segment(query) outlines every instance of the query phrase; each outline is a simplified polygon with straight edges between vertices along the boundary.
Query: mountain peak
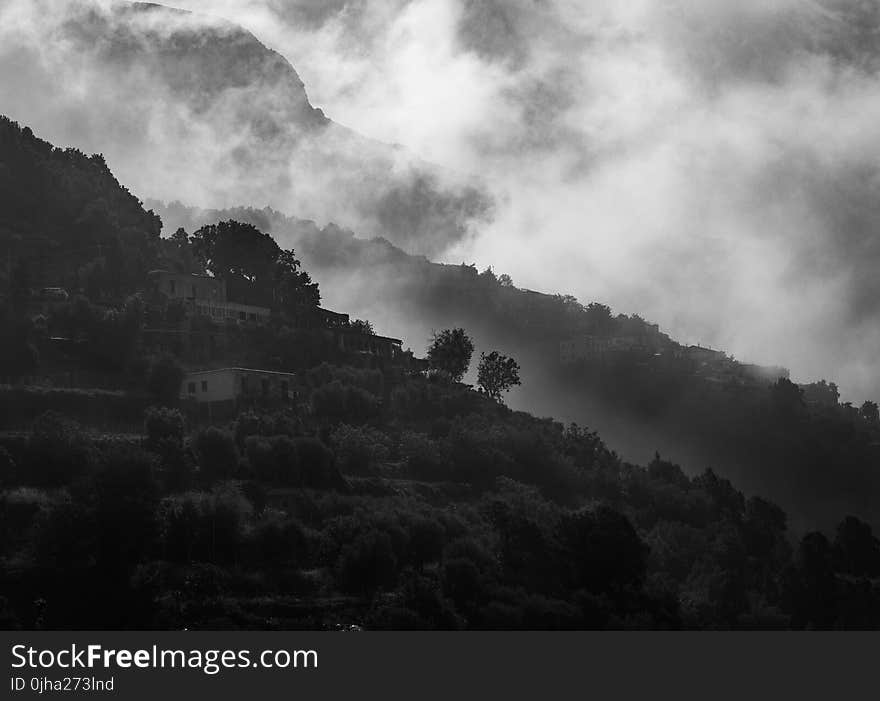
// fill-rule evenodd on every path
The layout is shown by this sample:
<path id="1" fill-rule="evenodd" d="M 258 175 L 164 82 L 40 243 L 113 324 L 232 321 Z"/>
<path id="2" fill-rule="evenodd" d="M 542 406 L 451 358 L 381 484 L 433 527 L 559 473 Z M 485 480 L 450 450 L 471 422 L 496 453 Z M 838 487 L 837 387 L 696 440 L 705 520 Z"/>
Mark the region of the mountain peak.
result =
<path id="1" fill-rule="evenodd" d="M 251 126 L 272 132 L 283 131 L 285 121 L 307 129 L 326 126 L 329 122 L 324 113 L 310 104 L 303 82 L 294 68 L 283 56 L 261 43 L 251 32 L 227 20 L 151 3 L 120 3 L 105 9 L 95 5 L 84 12 L 71 16 L 63 26 L 62 38 L 71 42 L 75 50 L 92 53 L 94 57 L 110 66 L 128 69 L 144 67 L 171 90 L 174 97 L 185 101 L 197 111 L 209 108 L 223 93 L 232 89 L 260 91 L 264 100 L 270 100 L 258 118 L 255 113 Z"/>
<path id="2" fill-rule="evenodd" d="M 248 201 L 298 213 L 325 224 L 332 220 L 374 236 L 384 236 L 411 252 L 435 255 L 466 236 L 473 224 L 491 216 L 492 198 L 481 183 L 423 161 L 404 150 L 373 141 L 335 123 L 311 104 L 300 76 L 283 56 L 261 43 L 251 32 L 226 20 L 149 3 L 85 1 L 49 7 L 45 21 L 33 7 L 29 31 L 19 32 L 0 26 L 0 90 L 8 114 L 31 125 L 53 141 L 72 144 L 85 151 L 104 153 L 113 170 L 143 197 L 182 201 L 207 208 L 222 208 Z"/>

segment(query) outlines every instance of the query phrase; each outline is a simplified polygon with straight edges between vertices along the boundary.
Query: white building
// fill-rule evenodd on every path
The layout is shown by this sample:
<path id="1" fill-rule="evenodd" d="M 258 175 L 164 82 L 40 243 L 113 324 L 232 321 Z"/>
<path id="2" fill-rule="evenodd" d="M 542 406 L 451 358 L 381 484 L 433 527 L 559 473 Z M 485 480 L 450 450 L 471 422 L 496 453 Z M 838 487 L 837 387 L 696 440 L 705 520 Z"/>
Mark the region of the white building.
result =
<path id="1" fill-rule="evenodd" d="M 198 300 L 218 304 L 226 303 L 226 286 L 224 281 L 211 276 L 162 270 L 154 270 L 148 273 L 157 291 L 169 298 L 190 301 Z"/>
<path id="2" fill-rule="evenodd" d="M 270 312 L 268 308 L 242 304 L 233 302 L 217 303 L 195 300 L 195 313 L 199 315 L 209 317 L 216 322 L 221 323 L 225 320 L 232 321 L 236 323 L 263 323 L 269 320 Z"/>
<path id="3" fill-rule="evenodd" d="M 224 368 L 222 369 L 200 371 L 187 373 L 182 385 L 181 398 L 194 400 L 199 403 L 233 402 L 240 399 L 290 401 L 297 399 L 299 384 L 296 374 L 244 368 Z"/>
<path id="4" fill-rule="evenodd" d="M 270 310 L 264 307 L 228 301 L 225 281 L 210 276 L 161 270 L 156 270 L 149 273 L 156 290 L 169 299 L 180 300 L 186 304 L 190 314 L 195 314 L 210 318 L 217 323 L 228 321 L 238 323 L 263 323 L 269 320 Z"/>
<path id="5" fill-rule="evenodd" d="M 560 359 L 562 363 L 570 363 L 602 357 L 607 354 L 635 351 L 647 351 L 653 347 L 649 339 L 644 336 L 627 335 L 617 336 L 605 336 L 584 335 L 560 343 Z"/>

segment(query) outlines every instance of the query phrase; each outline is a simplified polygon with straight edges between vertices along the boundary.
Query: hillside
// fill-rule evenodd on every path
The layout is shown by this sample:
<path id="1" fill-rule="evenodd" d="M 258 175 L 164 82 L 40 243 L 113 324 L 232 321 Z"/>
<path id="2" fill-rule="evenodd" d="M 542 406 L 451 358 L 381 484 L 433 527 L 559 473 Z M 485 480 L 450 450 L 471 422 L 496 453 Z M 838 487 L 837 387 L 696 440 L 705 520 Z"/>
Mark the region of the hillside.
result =
<path id="1" fill-rule="evenodd" d="M 185 196 L 188 201 L 224 207 L 242 200 L 283 206 L 293 203 L 312 217 L 343 222 L 387 235 L 409 250 L 432 252 L 459 238 L 491 210 L 491 199 L 479 183 L 420 161 L 401 148 L 371 141 L 328 119 L 321 110 L 311 105 L 302 82 L 289 62 L 242 28 L 219 19 L 146 3 L 100 3 L 87 1 L 67 4 L 40 14 L 35 3 L 19 32 L 10 23 L 0 53 L 0 90 L 4 95 L 4 110 L 56 140 L 103 153 L 124 181 L 144 195 L 159 197 Z"/>
<path id="2" fill-rule="evenodd" d="M 24 344 L 64 327 L 68 376 L 100 369 L 109 389 L 34 386 L 55 369 L 56 357 L 34 358 L 30 367 L 2 366 L 18 385 L 0 388 L 0 620 L 6 629 L 351 629 L 426 629 L 873 628 L 879 626 L 880 543 L 866 522 L 841 512 L 834 535 L 790 533 L 786 512 L 764 497 L 748 496 L 715 471 L 697 468 L 692 476 L 658 455 L 644 467 L 622 459 L 589 429 L 517 412 L 412 360 L 406 353 L 347 352 L 327 340 L 354 333 L 376 345 L 382 339 L 332 315 L 333 330 L 316 325 L 318 288 L 293 255 L 257 228 L 233 220 L 156 242 L 158 219 L 115 182 L 101 159 L 55 149 L 11 122 L 5 122 L 0 159 L 29 174 L 31 201 L 82 211 L 100 190 L 106 204 L 104 245 L 116 245 L 124 268 L 138 269 L 143 240 L 154 245 L 159 259 L 193 282 L 244 280 L 271 287 L 276 303 L 265 322 L 244 323 L 187 316 L 180 300 L 152 295 L 139 278 L 120 277 L 115 302 L 103 287 L 71 286 L 69 298 L 56 295 L 38 302 L 8 293 L 2 316 Z M 509 341 L 529 329 L 537 350 L 558 335 L 576 330 L 607 335 L 651 325 L 634 317 L 613 317 L 606 308 L 523 291 L 494 275 L 409 257 L 385 242 L 356 240 L 349 232 L 285 219 L 266 211 L 250 213 L 299 229 L 303 248 L 341 276 L 350 255 L 372 275 L 410 269 L 426 282 L 422 292 L 408 282 L 414 308 L 463 317 L 463 305 L 477 306 L 490 322 L 502 311 Z M 157 312 L 184 337 L 228 334 L 231 344 L 209 348 L 203 362 L 251 362 L 249 373 L 281 375 L 295 383 L 295 392 L 274 398 L 257 388 L 225 411 L 203 411 L 181 392 L 186 351 L 173 347 L 157 356 L 145 335 Z M 768 402 L 760 418 L 809 446 L 805 432 L 820 428 L 794 384 L 780 381 L 756 392 Z M 52 216 L 37 220 L 37 206 L 15 210 L 6 195 L 6 222 L 16 239 L 91 243 L 89 230 L 54 228 Z M 14 267 L 29 260 L 26 246 L 10 255 Z M 852 444 L 834 433 L 834 448 Z M 688 387 L 705 381 L 689 373 Z"/>
<path id="3" fill-rule="evenodd" d="M 444 265 L 408 255 L 382 239 L 366 240 L 334 225 L 323 227 L 267 209 L 238 208 L 224 211 L 203 211 L 151 202 L 166 223 L 166 234 L 181 226 L 191 231 L 206 222 L 230 217 L 250 222 L 296 249 L 307 267 L 322 281 L 326 302 L 398 330 L 416 350 L 433 329 L 462 324 L 472 332 L 480 348 L 497 347 L 515 355 L 523 365 L 524 388 L 511 394 L 512 407 L 589 425 L 627 459 L 643 463 L 658 451 L 695 472 L 709 465 L 751 492 L 766 494 L 788 509 L 798 529 L 817 523 L 830 526 L 842 509 L 875 521 L 880 520 L 877 497 L 880 492 L 880 426 L 841 400 L 827 383 L 804 385 L 789 405 L 773 398 L 774 375 L 743 384 L 741 375 L 756 367 L 728 361 L 722 351 L 719 369 L 704 373 L 671 357 L 689 350 L 661 335 L 651 352 L 615 352 L 576 363 L 562 363 L 560 343 L 588 334 L 612 338 L 653 333 L 651 324 L 637 316 L 615 315 L 601 304 L 582 305 L 572 297 L 521 290 L 503 278 L 465 265 Z M 831 392 L 827 401 L 822 387 Z"/>
<path id="4" fill-rule="evenodd" d="M 0 283 L 4 292 L 15 286 L 23 287 L 101 285 L 108 294 L 117 294 L 137 283 L 155 262 L 161 224 L 159 217 L 143 209 L 141 202 L 116 180 L 101 155 L 87 156 L 75 148 L 59 149 L 36 137 L 31 130 L 0 115 L 0 242 L 9 263 L 0 273 Z"/>

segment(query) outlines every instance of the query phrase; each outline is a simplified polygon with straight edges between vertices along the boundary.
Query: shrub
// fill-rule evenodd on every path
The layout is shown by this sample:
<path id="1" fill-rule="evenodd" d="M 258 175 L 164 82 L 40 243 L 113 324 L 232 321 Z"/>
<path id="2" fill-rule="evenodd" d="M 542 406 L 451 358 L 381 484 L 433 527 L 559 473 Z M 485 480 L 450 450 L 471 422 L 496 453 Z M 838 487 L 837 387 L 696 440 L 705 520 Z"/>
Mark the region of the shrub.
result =
<path id="1" fill-rule="evenodd" d="M 585 511 L 565 515 L 559 527 L 559 540 L 569 555 L 567 559 L 572 569 L 573 583 L 574 588 L 585 588 L 594 593 L 618 594 L 626 590 L 638 589 L 645 579 L 648 550 L 627 517 L 605 506 L 598 508 L 595 512 Z"/>
<path id="2" fill-rule="evenodd" d="M 443 480 L 449 478 L 451 471 L 445 443 L 432 440 L 424 434 L 409 432 L 405 432 L 401 439 L 401 454 L 407 461 L 408 474 L 415 479 L 432 480 Z"/>
<path id="3" fill-rule="evenodd" d="M 155 514 L 159 498 L 159 489 L 153 477 L 156 459 L 153 455 L 130 445 L 120 443 L 109 445 L 102 450 L 92 481 L 94 513 L 99 535 L 98 557 L 105 567 L 114 568 L 138 561 L 151 547 L 157 533 Z"/>
<path id="4" fill-rule="evenodd" d="M 238 488 L 228 484 L 219 486 L 210 492 L 193 492 L 164 499 L 157 511 L 160 526 L 162 550 L 165 558 L 179 562 L 188 562 L 196 560 L 207 561 L 219 564 L 234 561 L 244 536 L 244 525 L 253 512 L 251 505 Z"/>
<path id="5" fill-rule="evenodd" d="M 304 530 L 299 522 L 286 516 L 278 511 L 266 510 L 247 535 L 248 546 L 245 550 L 247 557 L 255 567 L 264 567 L 268 563 L 288 563 L 295 564 L 305 561 L 307 557 L 308 542 Z"/>
<path id="6" fill-rule="evenodd" d="M 254 473 L 255 478 L 264 482 L 272 482 L 276 481 L 278 474 L 276 467 L 276 463 L 272 445 L 268 439 L 258 436 L 253 435 L 246 438 L 244 442 L 245 452 L 249 463 Z"/>
<path id="7" fill-rule="evenodd" d="M 30 536 L 29 529 L 40 512 L 48 510 L 52 507 L 53 501 L 47 493 L 41 490 L 30 488 L 20 488 L 0 493 L 0 552 L 7 552 Z"/>
<path id="8" fill-rule="evenodd" d="M 460 609 L 473 611 L 487 599 L 487 592 L 497 577 L 498 565 L 493 555 L 482 544 L 472 537 L 463 537 L 449 543 L 443 550 L 441 573 L 444 593 L 455 602 Z"/>
<path id="9" fill-rule="evenodd" d="M 401 590 L 404 602 L 407 608 L 417 613 L 427 624 L 427 628 L 443 630 L 457 630 L 463 628 L 465 623 L 456 613 L 453 603 L 448 599 L 444 597 L 436 582 L 418 574 L 409 573 L 405 578 Z"/>
<path id="10" fill-rule="evenodd" d="M 275 467 L 275 480 L 282 484 L 293 486 L 308 486 L 303 484 L 303 455 L 301 449 L 301 442 L 307 439 L 292 439 L 285 436 L 278 436 L 271 440 L 272 456 Z M 328 460 L 332 464 L 332 455 Z"/>
<path id="11" fill-rule="evenodd" d="M 17 479 L 16 463 L 9 451 L 4 447 L 0 445 L 0 487 L 10 486 L 16 483 Z"/>
<path id="12" fill-rule="evenodd" d="M 44 486 L 58 486 L 69 482 L 86 471 L 92 462 L 92 446 L 78 425 L 58 413 L 50 411 L 40 416 L 35 422 L 28 443 L 25 460 L 26 470 L 23 476 L 28 483 Z"/>
<path id="13" fill-rule="evenodd" d="M 228 479 L 234 475 L 238 466 L 238 457 L 236 447 L 232 435 L 228 432 L 212 426 L 198 433 L 195 439 L 195 447 L 199 460 L 200 472 L 209 481 Z"/>
<path id="14" fill-rule="evenodd" d="M 170 355 L 163 355 L 156 359 L 151 366 L 147 380 L 147 389 L 154 398 L 163 405 L 170 406 L 176 405 L 179 401 L 180 390 L 185 374 L 184 370 L 175 357 Z"/>
<path id="15" fill-rule="evenodd" d="M 344 547 L 337 563 L 337 575 L 339 588 L 345 592 L 355 594 L 371 594 L 383 587 L 390 588 L 395 584 L 397 573 L 397 562 L 389 535 L 376 530 L 372 530 L 356 537 L 354 541 Z"/>
<path id="16" fill-rule="evenodd" d="M 336 488 L 347 491 L 347 486 L 344 480 L 334 465 L 334 453 L 317 438 L 297 438 L 295 442 L 299 465 L 298 486 L 320 489 Z"/>
<path id="17" fill-rule="evenodd" d="M 408 550 L 408 558 L 410 563 L 420 571 L 424 568 L 425 564 L 438 561 L 445 545 L 446 535 L 444 528 L 436 519 L 425 517 L 417 517 L 408 524 L 407 530 L 409 535 Z"/>
<path id="18" fill-rule="evenodd" d="M 147 439 L 147 445 L 152 448 L 157 446 L 162 442 L 170 442 L 175 444 L 182 445 L 185 431 L 184 417 L 179 410 L 162 407 L 149 407 L 145 413 L 145 431 Z"/>
<path id="19" fill-rule="evenodd" d="M 345 424 L 341 424 L 332 432 L 331 441 L 337 458 L 339 469 L 345 473 L 361 475 L 368 475 L 373 473 L 372 467 L 377 463 L 386 460 L 389 452 L 385 442 L 385 437 L 382 433 L 368 427 L 355 427 Z"/>
<path id="20" fill-rule="evenodd" d="M 247 439 L 253 436 L 258 436 L 262 435 L 262 425 L 260 416 L 252 411 L 248 411 L 239 415 L 235 423 L 235 439 L 236 443 L 240 449 L 245 449 Z"/>
<path id="21" fill-rule="evenodd" d="M 316 416 L 335 421 L 365 421 L 375 416 L 378 410 L 378 402 L 376 397 L 369 392 L 359 387 L 344 384 L 337 380 L 313 390 L 311 398 L 312 407 Z"/>
<path id="22" fill-rule="evenodd" d="M 307 380 L 310 386 L 318 388 L 336 382 L 348 386 L 358 387 L 374 395 L 381 394 L 383 386 L 383 377 L 381 372 L 377 370 L 361 369 L 345 366 L 336 366 L 324 363 L 308 371 Z"/>

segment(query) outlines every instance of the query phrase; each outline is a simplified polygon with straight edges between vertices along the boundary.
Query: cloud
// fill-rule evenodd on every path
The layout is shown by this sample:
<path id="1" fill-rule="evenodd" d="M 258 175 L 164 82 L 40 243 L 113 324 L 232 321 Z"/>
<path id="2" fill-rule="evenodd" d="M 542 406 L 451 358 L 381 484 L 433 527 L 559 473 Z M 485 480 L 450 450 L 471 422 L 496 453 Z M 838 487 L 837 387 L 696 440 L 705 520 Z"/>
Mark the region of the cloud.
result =
<path id="1" fill-rule="evenodd" d="M 880 113 L 880 6 L 856 0 L 628 0 L 484 0 L 179 0 L 179 6 L 238 22 L 298 67 L 311 100 L 335 120 L 381 142 L 399 144 L 452 172 L 474 173 L 487 183 L 495 201 L 492 219 L 472 217 L 467 198 L 452 198 L 447 208 L 467 224 L 435 243 L 447 261 L 471 260 L 511 274 L 520 285 L 610 302 L 618 311 L 642 313 L 685 341 L 719 345 L 745 360 L 787 364 L 798 379 L 835 378 L 852 401 L 880 397 L 880 298 L 875 271 L 880 261 L 877 202 Z M 279 189 L 246 162 L 255 126 L 216 131 L 219 119 L 229 119 L 240 99 L 217 103 L 213 131 L 203 134 L 199 114 L 156 95 L 113 83 L 109 97 L 127 104 L 105 120 L 87 108 L 89 87 L 69 73 L 65 92 L 83 96 L 60 112 L 23 90 L 0 89 L 36 127 L 64 122 L 63 137 L 97 151 L 109 133 L 118 143 L 114 165 L 123 182 L 158 181 L 182 158 L 191 175 L 174 196 L 200 204 L 220 194 L 222 182 L 240 181 L 241 204 L 265 205 L 265 193 Z M 279 208 L 302 217 L 340 220 L 360 229 L 347 198 L 326 199 L 341 184 L 330 178 L 309 179 L 274 168 L 294 186 Z M 382 204 L 398 211 L 394 222 L 407 222 L 419 192 L 419 179 L 406 179 Z M 2 65 L 20 67 L 20 82 L 47 92 L 58 88 L 30 66 L 42 52 L 8 55 Z M 159 126 L 177 121 L 181 137 L 203 146 L 183 153 L 165 149 Z M 126 130 L 150 133 L 156 150 L 125 153 Z M 334 146 L 348 169 L 364 156 L 340 133 Z M 225 158 L 209 156 L 219 134 L 234 145 Z M 326 152 L 307 151 L 301 157 L 325 173 Z M 360 216 L 368 235 L 395 224 Z M 142 109 L 144 99 L 162 102 L 161 119 Z M 258 165 L 276 157 L 273 149 L 256 150 Z M 429 217 L 417 241 L 435 226 Z M 262 99 L 242 86 L 246 100 Z"/>
<path id="2" fill-rule="evenodd" d="M 335 220 L 369 234 L 384 234 L 409 249 L 434 253 L 467 235 L 473 223 L 487 217 L 491 203 L 477 181 L 421 161 L 403 149 L 366 139 L 331 121 L 311 105 L 300 77 L 287 61 L 237 25 L 214 15 L 196 15 L 155 6 L 86 1 L 58 5 L 28 0 L 4 0 L 0 30 L 0 92 L 4 97 L 4 110 L 54 142 L 104 154 L 119 179 L 145 198 L 180 199 L 202 206 L 231 206 L 242 202 L 271 205 L 325 222 Z M 416 210 L 401 203 L 413 193 L 422 205 Z"/>
<path id="3" fill-rule="evenodd" d="M 489 180 L 500 204 L 493 222 L 446 253 L 449 261 L 470 260 L 510 272 L 522 285 L 609 301 L 619 310 L 645 313 L 684 340 L 720 345 L 746 360 L 786 363 L 801 380 L 826 377 L 838 380 L 853 401 L 880 395 L 875 349 L 880 340 L 876 269 L 879 254 L 876 210 L 878 97 L 876 32 L 880 17 L 871 4 L 853 2 L 677 0 L 622 3 L 512 0 L 504 3 L 473 3 L 462 0 L 416 0 L 405 4 L 371 3 L 369 11 L 392 19 L 380 32 L 368 22 L 360 39 L 349 17 L 332 16 L 305 35 L 297 28 L 276 30 L 277 43 L 294 36 L 297 46 L 287 45 L 321 103 L 353 127 L 382 139 L 402 143 L 440 163 L 479 174 Z M 320 65 L 332 54 L 332 73 Z"/>

